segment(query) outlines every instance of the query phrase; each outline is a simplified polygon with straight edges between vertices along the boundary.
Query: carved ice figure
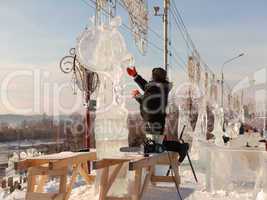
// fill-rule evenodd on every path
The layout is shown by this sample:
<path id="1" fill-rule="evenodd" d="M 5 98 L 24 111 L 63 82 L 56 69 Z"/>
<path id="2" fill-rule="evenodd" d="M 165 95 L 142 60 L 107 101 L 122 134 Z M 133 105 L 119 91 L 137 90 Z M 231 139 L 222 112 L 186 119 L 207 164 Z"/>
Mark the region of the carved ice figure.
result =
<path id="1" fill-rule="evenodd" d="M 125 108 L 125 97 L 124 90 L 123 73 L 125 73 L 125 67 L 131 65 L 133 61 L 131 54 L 129 54 L 123 37 L 118 30 L 118 28 L 121 23 L 121 17 L 116 17 L 108 24 L 103 24 L 99 26 L 94 26 L 84 31 L 78 39 L 76 50 L 77 52 L 77 57 L 82 66 L 92 71 L 96 71 L 99 76 L 100 84 L 98 92 L 96 92 L 97 104 L 95 123 L 94 122 L 95 128 L 96 150 L 98 159 L 105 158 L 115 158 L 121 155 L 120 147 L 128 146 L 128 135 L 127 120 L 128 112 Z M 123 194 L 128 193 L 129 183 L 128 185 L 129 179 L 127 175 L 127 170 L 125 165 L 120 171 L 119 175 L 112 185 L 110 193 L 115 196 L 123 196 Z M 96 180 L 96 190 L 98 192 L 100 176 L 98 172 Z"/>
<path id="2" fill-rule="evenodd" d="M 184 108 L 183 106 L 179 106 L 179 110 L 178 127 L 178 134 L 179 138 L 182 131 L 184 126 L 186 126 L 184 130 L 183 138 L 182 139 L 186 142 L 190 144 L 190 149 L 192 144 L 193 138 L 193 130 L 190 121 L 189 111 Z"/>
<path id="3" fill-rule="evenodd" d="M 240 114 L 240 121 L 243 123 L 245 123 L 245 113 L 244 108 L 242 108 Z"/>
<path id="4" fill-rule="evenodd" d="M 206 104 L 207 103 L 203 102 L 198 112 L 199 112 L 197 121 L 196 126 L 194 131 L 195 133 L 194 135 L 200 139 L 204 140 L 206 139 L 207 127 L 207 117 Z"/>
<path id="5" fill-rule="evenodd" d="M 215 144 L 218 145 L 222 145 L 224 144 L 223 139 L 224 138 L 222 138 L 224 134 L 223 130 L 224 116 L 223 108 L 218 107 L 217 105 L 213 111 L 214 117 L 214 128 L 212 133 L 215 137 Z"/>
<path id="6" fill-rule="evenodd" d="M 239 135 L 239 129 L 241 125 L 240 123 L 230 122 L 229 123 L 227 127 L 226 126 L 226 130 L 227 136 L 228 136 L 233 139 L 238 137 Z"/>

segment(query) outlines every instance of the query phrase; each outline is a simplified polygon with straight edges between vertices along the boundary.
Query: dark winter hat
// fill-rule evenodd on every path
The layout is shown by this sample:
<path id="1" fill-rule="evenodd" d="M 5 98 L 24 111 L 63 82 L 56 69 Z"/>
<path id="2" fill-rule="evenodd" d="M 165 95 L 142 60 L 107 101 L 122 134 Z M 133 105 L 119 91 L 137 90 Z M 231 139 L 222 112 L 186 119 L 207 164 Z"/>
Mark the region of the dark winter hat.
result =
<path id="1" fill-rule="evenodd" d="M 153 81 L 160 82 L 166 82 L 167 80 L 167 74 L 166 70 L 163 70 L 165 69 L 158 67 L 160 68 L 153 68 L 152 73 L 152 77 Z"/>

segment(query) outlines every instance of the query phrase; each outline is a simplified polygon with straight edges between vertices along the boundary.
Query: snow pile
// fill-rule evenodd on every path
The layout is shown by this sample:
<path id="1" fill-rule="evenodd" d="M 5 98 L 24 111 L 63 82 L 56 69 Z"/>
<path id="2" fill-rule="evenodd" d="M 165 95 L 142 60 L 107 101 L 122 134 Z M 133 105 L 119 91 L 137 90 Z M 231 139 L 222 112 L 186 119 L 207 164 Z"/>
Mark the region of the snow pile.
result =
<path id="1" fill-rule="evenodd" d="M 24 200 L 25 198 L 26 191 L 25 193 L 25 191 L 17 190 L 17 188 L 14 192 L 8 195 L 7 192 L 5 195 L 4 191 L 2 194 L 0 191 L 0 199 L 3 200 L 1 199 L 6 200 Z"/>

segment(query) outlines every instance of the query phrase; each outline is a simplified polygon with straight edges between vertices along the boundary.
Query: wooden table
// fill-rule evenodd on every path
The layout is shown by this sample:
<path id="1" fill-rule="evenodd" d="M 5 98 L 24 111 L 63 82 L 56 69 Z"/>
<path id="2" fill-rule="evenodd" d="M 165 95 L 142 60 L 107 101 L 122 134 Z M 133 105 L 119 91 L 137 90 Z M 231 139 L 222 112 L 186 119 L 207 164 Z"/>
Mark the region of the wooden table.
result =
<path id="1" fill-rule="evenodd" d="M 95 177 L 88 174 L 88 161 L 96 160 L 96 152 L 95 151 L 91 152 L 79 152 L 75 153 L 71 152 L 64 152 L 56 154 L 46 155 L 32 158 L 21 161 L 16 166 L 17 170 L 28 170 L 28 183 L 26 196 L 26 200 L 67 200 L 69 197 L 72 190 L 73 184 L 75 183 L 78 173 L 82 176 L 88 184 L 91 184 L 94 180 Z M 58 193 L 44 193 L 44 186 L 49 176 L 52 177 L 59 177 L 60 181 Z M 71 176 L 69 184 L 67 180 L 68 171 L 71 171 Z M 36 181 L 38 177 L 39 181 Z"/>
<path id="2" fill-rule="evenodd" d="M 148 157 L 144 157 L 143 155 L 123 155 L 116 158 L 106 158 L 99 160 L 93 162 L 93 169 L 97 170 L 102 169 L 100 184 L 100 191 L 99 200 L 140 200 L 143 195 L 145 190 L 150 182 L 153 184 L 157 182 L 176 182 L 178 187 L 180 183 L 179 169 L 178 164 L 178 153 L 170 152 L 165 152 L 158 154 L 152 154 Z M 134 172 L 134 189 L 133 193 L 125 197 L 121 197 L 107 196 L 110 189 L 117 176 L 125 163 L 128 163 L 128 170 Z M 168 165 L 172 166 L 173 176 L 157 176 L 155 173 L 155 165 Z M 144 179 L 142 182 L 142 176 L 143 170 L 146 170 L 146 174 Z M 115 168 L 110 172 L 111 167 Z"/>

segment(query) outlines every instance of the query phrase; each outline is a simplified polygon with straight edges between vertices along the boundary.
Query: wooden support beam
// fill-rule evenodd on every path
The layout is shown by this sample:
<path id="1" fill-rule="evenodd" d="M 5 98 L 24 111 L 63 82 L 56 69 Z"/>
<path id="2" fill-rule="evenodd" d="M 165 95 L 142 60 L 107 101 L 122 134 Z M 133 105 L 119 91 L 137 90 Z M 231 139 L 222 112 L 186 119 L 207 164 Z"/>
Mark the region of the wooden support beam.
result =
<path id="1" fill-rule="evenodd" d="M 31 175 L 36 176 L 41 175 L 56 176 L 60 176 L 66 174 L 67 174 L 67 170 L 66 166 L 65 168 L 50 170 L 48 167 L 44 167 L 40 166 L 39 167 L 35 167 L 31 168 L 31 172 L 30 170 Z"/>
<path id="2" fill-rule="evenodd" d="M 100 183 L 100 189 L 99 200 L 105 200 L 106 196 L 108 191 L 106 190 L 107 186 L 107 182 L 109 174 L 109 167 L 107 167 L 103 169 L 102 172 Z"/>
<path id="3" fill-rule="evenodd" d="M 166 160 L 166 156 L 168 156 L 167 152 L 163 152 L 165 153 L 155 154 L 157 155 L 152 155 L 149 157 L 144 157 L 131 161 L 130 160 L 129 166 L 129 170 L 135 170 L 139 168 L 144 168 L 154 165 L 158 164 L 158 162 L 162 159 Z"/>
<path id="4" fill-rule="evenodd" d="M 28 171 L 28 175 L 27 177 L 28 181 L 27 192 L 34 192 L 35 188 L 36 180 L 36 178 L 33 174 L 32 176 L 32 172 L 33 168 L 30 168 Z"/>
<path id="5" fill-rule="evenodd" d="M 92 184 L 95 180 L 95 176 L 93 175 L 89 175 L 87 172 L 84 168 L 85 167 L 79 167 L 79 171 L 80 175 L 84 178 L 87 184 Z"/>
<path id="6" fill-rule="evenodd" d="M 67 174 L 63 175 L 60 176 L 60 177 L 59 192 L 62 193 L 66 193 L 67 189 Z"/>
<path id="7" fill-rule="evenodd" d="M 26 195 L 26 200 L 64 200 L 64 194 L 60 193 L 62 194 L 58 193 L 60 194 L 56 193 L 40 193 L 32 192 L 28 192 Z"/>
<path id="8" fill-rule="evenodd" d="M 103 159 L 101 160 L 93 161 L 93 168 L 94 170 L 101 169 L 115 165 L 120 164 L 125 162 L 129 162 L 131 160 L 129 159 Z"/>
<path id="9" fill-rule="evenodd" d="M 67 190 L 65 195 L 64 200 L 68 200 L 70 196 L 72 189 L 73 186 L 76 180 L 79 170 L 79 165 L 78 167 L 77 165 L 73 167 L 73 169 L 71 177 L 70 182 L 67 186 Z"/>
<path id="10" fill-rule="evenodd" d="M 140 199 L 141 199 L 145 191 L 148 186 L 150 179 L 151 181 L 152 172 L 153 174 L 153 169 L 149 167 L 147 171 L 147 173 L 145 177 L 144 181 L 140 194 Z"/>
<path id="11" fill-rule="evenodd" d="M 151 176 L 151 182 L 173 182 L 173 177 L 169 176 Z"/>
<path id="12" fill-rule="evenodd" d="M 39 193 L 45 192 L 44 191 L 44 186 L 48 178 L 48 176 L 46 175 L 43 175 L 39 176 L 39 182 L 37 186 L 36 192 Z"/>
<path id="13" fill-rule="evenodd" d="M 116 197 L 108 196 L 110 197 L 106 197 L 106 200 L 132 200 L 131 197 Z"/>
<path id="14" fill-rule="evenodd" d="M 141 183 L 142 181 L 142 168 L 139 168 L 135 170 L 135 176 L 134 187 L 134 191 L 132 196 L 132 200 L 140 200 Z"/>

